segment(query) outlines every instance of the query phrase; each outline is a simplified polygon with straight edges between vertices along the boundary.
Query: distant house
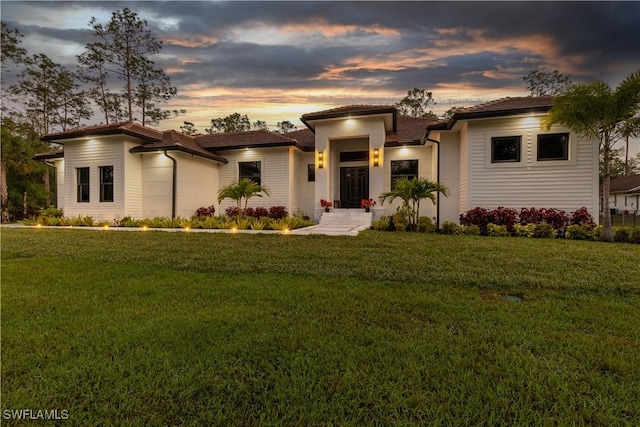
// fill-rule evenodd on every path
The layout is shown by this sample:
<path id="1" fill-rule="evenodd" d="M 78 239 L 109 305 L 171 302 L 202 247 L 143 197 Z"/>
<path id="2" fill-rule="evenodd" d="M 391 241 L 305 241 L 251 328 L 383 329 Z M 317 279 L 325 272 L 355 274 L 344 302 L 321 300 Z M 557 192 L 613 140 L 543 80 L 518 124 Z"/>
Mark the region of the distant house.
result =
<path id="1" fill-rule="evenodd" d="M 610 185 L 610 190 L 609 207 L 613 213 L 617 214 L 640 215 L 640 175 L 630 175 L 626 176 L 621 176 L 611 180 Z"/>
<path id="2" fill-rule="evenodd" d="M 382 192 L 389 191 L 398 178 L 422 177 L 443 183 L 450 189 L 449 197 L 440 197 L 438 208 L 427 202 L 421 205 L 421 215 L 457 222 L 460 214 L 475 207 L 551 207 L 572 211 L 584 206 L 592 213 L 598 210 L 598 143 L 585 140 L 561 127 L 542 131 L 541 120 L 552 105 L 551 97 L 502 99 L 457 111 L 450 120 L 401 117 L 394 106 L 376 105 L 354 105 L 305 114 L 300 119 L 307 128 L 282 135 L 263 130 L 205 135 L 192 137 L 173 131 L 160 132 L 131 122 L 91 127 L 45 135 L 43 140 L 63 144 L 64 150 L 40 154 L 35 157 L 55 164 L 57 174 L 57 204 L 69 216 L 81 214 L 109 220 L 125 217 L 192 216 L 197 208 L 215 203 L 219 213 L 234 202 L 225 200 L 217 207 L 218 189 L 240 178 L 248 177 L 271 189 L 271 197 L 251 198 L 250 207 L 285 206 L 290 213 L 301 211 L 318 220 L 322 213 L 320 199 L 332 201 L 341 209 L 360 209 L 361 199 L 377 199 Z M 373 207 L 374 217 L 395 212 L 400 202 Z"/>

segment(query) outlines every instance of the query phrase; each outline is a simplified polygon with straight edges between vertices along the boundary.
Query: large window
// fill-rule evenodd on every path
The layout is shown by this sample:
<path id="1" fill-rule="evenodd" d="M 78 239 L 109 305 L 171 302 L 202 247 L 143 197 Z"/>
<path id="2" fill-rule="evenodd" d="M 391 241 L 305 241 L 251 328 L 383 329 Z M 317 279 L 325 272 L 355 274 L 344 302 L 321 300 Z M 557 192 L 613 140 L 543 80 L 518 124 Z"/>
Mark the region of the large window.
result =
<path id="1" fill-rule="evenodd" d="M 77 202 L 90 202 L 90 171 L 89 167 L 84 167 L 76 169 L 77 193 Z"/>
<path id="2" fill-rule="evenodd" d="M 521 136 L 510 136 L 506 137 L 491 137 L 491 163 L 516 162 L 520 162 L 521 158 Z"/>
<path id="3" fill-rule="evenodd" d="M 410 179 L 418 177 L 418 160 L 401 160 L 397 161 L 391 161 L 391 189 L 395 188 L 395 184 L 398 179 L 405 178 Z"/>
<path id="4" fill-rule="evenodd" d="M 104 166 L 99 168 L 100 170 L 100 202 L 114 202 L 113 173 L 113 166 Z"/>
<path id="5" fill-rule="evenodd" d="M 369 161 L 369 151 L 356 151 L 352 152 L 347 151 L 343 152 L 340 152 L 340 162 L 350 162 Z"/>
<path id="6" fill-rule="evenodd" d="M 569 133 L 557 133 L 555 134 L 540 134 L 537 138 L 537 160 L 540 161 L 563 160 L 568 160 L 569 144 Z"/>
<path id="7" fill-rule="evenodd" d="M 241 179 L 246 178 L 250 179 L 259 185 L 261 185 L 261 161 L 256 161 L 254 162 L 239 162 L 239 178 Z"/>

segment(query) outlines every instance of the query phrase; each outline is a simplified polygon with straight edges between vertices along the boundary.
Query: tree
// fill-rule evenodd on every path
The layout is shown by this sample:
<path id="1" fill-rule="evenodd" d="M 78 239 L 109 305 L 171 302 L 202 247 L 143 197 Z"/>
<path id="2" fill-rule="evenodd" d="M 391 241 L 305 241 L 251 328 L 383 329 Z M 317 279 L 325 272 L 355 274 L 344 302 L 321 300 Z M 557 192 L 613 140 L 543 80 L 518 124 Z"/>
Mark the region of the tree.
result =
<path id="1" fill-rule="evenodd" d="M 35 153 L 48 150 L 48 145 L 40 141 L 34 128 L 26 122 L 18 122 L 5 116 L 2 120 L 1 133 L 1 143 L 2 155 L 0 163 L 0 191 L 1 217 L 3 224 L 23 212 L 23 199 L 25 192 L 28 196 L 28 210 L 32 211 L 43 205 L 48 196 L 42 185 L 43 173 L 49 173 L 47 167 L 42 163 L 31 159 Z"/>
<path id="2" fill-rule="evenodd" d="M 296 130 L 296 126 L 288 120 L 284 120 L 286 121 L 278 122 L 277 125 L 276 132 L 282 134 L 288 133 Z"/>
<path id="3" fill-rule="evenodd" d="M 194 136 L 199 134 L 194 124 L 191 122 L 184 121 L 184 123 L 180 128 L 181 132 L 186 135 Z"/>
<path id="4" fill-rule="evenodd" d="M 610 178 L 614 179 L 618 177 L 630 174 L 636 174 L 640 173 L 640 163 L 639 161 L 640 157 L 634 157 L 628 158 L 625 152 L 625 148 L 620 148 L 616 149 L 612 149 L 610 153 Z M 603 151 L 600 154 L 600 164 L 599 168 L 600 174 L 600 182 L 602 183 L 604 176 L 604 160 Z"/>
<path id="5" fill-rule="evenodd" d="M 634 116 L 624 121 L 622 126 L 621 133 L 622 137 L 625 138 L 625 156 L 624 171 L 624 175 L 628 175 L 630 171 L 629 162 L 629 139 L 633 137 L 640 137 L 640 116 Z"/>
<path id="6" fill-rule="evenodd" d="M 406 178 L 401 178 L 396 181 L 394 187 L 391 191 L 380 193 L 379 200 L 382 206 L 388 200 L 391 202 L 397 198 L 402 199 L 405 206 L 410 208 L 409 225 L 411 229 L 415 229 L 418 223 L 419 218 L 420 206 L 421 201 L 428 198 L 435 205 L 437 201 L 436 195 L 438 192 L 447 196 L 448 190 L 445 186 L 439 183 L 430 181 L 421 177 L 415 177 L 410 180 Z"/>
<path id="7" fill-rule="evenodd" d="M 16 29 L 8 27 L 5 22 L 0 22 L 1 26 L 1 40 L 0 59 L 2 66 L 2 71 L 4 74 L 7 70 L 9 63 L 18 64 L 23 63 L 27 56 L 27 51 L 23 48 L 20 45 L 23 35 Z"/>
<path id="8" fill-rule="evenodd" d="M 113 12 L 110 22 L 105 25 L 99 24 L 94 16 L 89 23 L 98 41 L 88 44 L 84 53 L 77 58 L 85 70 L 84 74 L 87 80 L 94 83 L 93 97 L 105 114 L 105 119 L 109 120 L 110 116 L 109 109 L 121 105 L 113 97 L 109 97 L 106 83 L 112 72 L 125 82 L 122 94 L 126 115 L 129 121 L 134 121 L 134 106 L 139 107 L 142 124 L 156 124 L 172 115 L 182 113 L 177 111 L 171 112 L 160 110 L 156 104 L 170 99 L 177 94 L 177 88 L 170 86 L 170 81 L 162 69 L 156 68 L 154 62 L 150 60 L 149 56 L 159 53 L 163 43 L 155 39 L 147 27 L 147 22 L 139 18 L 137 14 L 126 8 L 121 11 Z"/>
<path id="9" fill-rule="evenodd" d="M 218 195 L 218 203 L 219 203 L 226 198 L 229 198 L 236 201 L 238 209 L 241 209 L 241 203 L 244 199 L 244 206 L 243 210 L 247 208 L 248 202 L 249 199 L 255 196 L 262 197 L 262 192 L 268 196 L 270 195 L 269 189 L 267 187 L 260 185 L 248 178 L 243 178 L 236 182 L 234 182 L 220 189 Z"/>
<path id="10" fill-rule="evenodd" d="M 611 171 L 611 157 L 613 146 L 622 137 L 626 121 L 637 114 L 640 109 L 640 70 L 629 75 L 614 91 L 606 82 L 596 81 L 590 83 L 571 86 L 568 90 L 555 98 L 553 105 L 544 121 L 544 125 L 548 130 L 555 123 L 561 124 L 585 138 L 598 140 L 602 158 L 603 178 L 603 236 L 605 241 L 613 241 L 613 236 L 610 212 L 608 208 Z"/>
<path id="11" fill-rule="evenodd" d="M 535 70 L 537 71 L 530 71 L 523 79 L 526 84 L 527 90 L 529 90 L 531 96 L 539 97 L 544 96 L 555 96 L 567 90 L 571 85 L 571 80 L 566 76 L 560 73 L 556 70 L 552 72 L 545 72 Z"/>
<path id="12" fill-rule="evenodd" d="M 266 121 L 260 120 L 256 120 L 258 121 L 253 122 L 251 126 L 251 129 L 254 130 L 268 130 L 268 127 Z"/>
<path id="13" fill-rule="evenodd" d="M 428 92 L 423 89 L 415 88 L 407 92 L 407 96 L 400 101 L 397 105 L 399 115 L 410 117 L 438 117 L 430 110 L 426 111 L 429 106 L 436 103 L 432 96 L 432 92 Z"/>
<path id="14" fill-rule="evenodd" d="M 247 115 L 241 115 L 236 112 L 226 117 L 213 119 L 211 121 L 211 128 L 204 129 L 209 133 L 224 133 L 233 132 L 246 131 L 250 130 L 251 126 L 250 120 Z"/>
<path id="15" fill-rule="evenodd" d="M 459 107 L 454 107 L 456 106 L 449 108 L 448 110 L 444 112 L 442 118 L 446 119 L 450 119 L 454 114 Z"/>

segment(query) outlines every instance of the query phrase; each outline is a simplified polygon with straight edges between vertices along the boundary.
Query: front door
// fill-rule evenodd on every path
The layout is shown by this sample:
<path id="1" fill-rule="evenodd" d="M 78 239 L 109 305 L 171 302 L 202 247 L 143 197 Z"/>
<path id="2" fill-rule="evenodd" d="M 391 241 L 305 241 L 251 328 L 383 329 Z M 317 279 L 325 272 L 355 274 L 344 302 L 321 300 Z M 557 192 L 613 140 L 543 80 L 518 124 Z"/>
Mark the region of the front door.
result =
<path id="1" fill-rule="evenodd" d="M 366 167 L 340 167 L 340 208 L 360 208 L 362 199 L 369 199 L 369 168 L 365 166 Z"/>

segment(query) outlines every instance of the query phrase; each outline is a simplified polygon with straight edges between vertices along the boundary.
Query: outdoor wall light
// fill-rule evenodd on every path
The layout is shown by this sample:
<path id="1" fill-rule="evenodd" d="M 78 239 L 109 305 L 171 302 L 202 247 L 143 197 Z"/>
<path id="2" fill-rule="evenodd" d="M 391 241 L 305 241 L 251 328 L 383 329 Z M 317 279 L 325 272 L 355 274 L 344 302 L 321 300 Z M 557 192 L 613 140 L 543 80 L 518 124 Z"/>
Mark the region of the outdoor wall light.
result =
<path id="1" fill-rule="evenodd" d="M 324 165 L 323 152 L 318 152 L 318 168 L 321 169 L 325 166 Z"/>
<path id="2" fill-rule="evenodd" d="M 377 167 L 378 165 L 379 167 L 379 149 L 374 149 L 373 152 L 373 165 Z"/>

